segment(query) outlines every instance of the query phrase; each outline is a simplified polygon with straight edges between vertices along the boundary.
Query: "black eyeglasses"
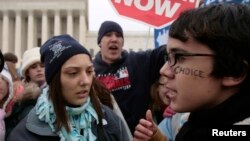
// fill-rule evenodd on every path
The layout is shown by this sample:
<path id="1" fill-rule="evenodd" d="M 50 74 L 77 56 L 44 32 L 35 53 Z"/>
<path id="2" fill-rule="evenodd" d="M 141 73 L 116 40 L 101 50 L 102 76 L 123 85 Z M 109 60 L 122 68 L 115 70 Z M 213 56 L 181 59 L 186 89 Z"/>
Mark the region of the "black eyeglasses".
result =
<path id="1" fill-rule="evenodd" d="M 192 53 L 178 53 L 172 52 L 170 53 L 166 53 L 164 57 L 165 62 L 169 62 L 167 63 L 171 66 L 169 67 L 174 67 L 172 66 L 177 65 L 175 64 L 183 59 L 182 57 L 195 56 L 216 56 L 213 54 L 208 54 Z"/>

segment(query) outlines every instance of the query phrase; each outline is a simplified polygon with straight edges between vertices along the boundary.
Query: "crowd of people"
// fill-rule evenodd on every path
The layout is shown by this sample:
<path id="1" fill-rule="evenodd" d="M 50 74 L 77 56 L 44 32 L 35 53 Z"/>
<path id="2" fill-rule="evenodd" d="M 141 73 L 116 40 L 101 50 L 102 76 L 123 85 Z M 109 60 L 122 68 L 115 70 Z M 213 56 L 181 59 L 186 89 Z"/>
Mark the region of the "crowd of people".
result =
<path id="1" fill-rule="evenodd" d="M 137 52 L 129 52 L 123 49 L 125 38 L 123 30 L 119 23 L 112 21 L 106 21 L 101 24 L 98 32 L 97 41 L 100 50 L 95 56 L 91 56 L 88 50 L 75 39 L 69 35 L 65 34 L 52 37 L 45 42 L 41 47 L 36 47 L 26 50 L 23 55 L 20 71 L 16 70 L 16 63 L 20 60 L 12 53 L 0 53 L 0 141 L 87 141 L 190 141 L 213 140 L 218 139 L 210 134 L 214 128 L 228 131 L 232 130 L 239 131 L 234 125 L 250 125 L 250 90 L 249 86 L 250 82 L 250 8 L 242 4 L 228 4 L 224 3 L 200 7 L 183 12 L 171 25 L 167 44 L 158 48 Z M 250 126 L 245 126 L 241 128 L 240 140 L 249 139 Z"/>

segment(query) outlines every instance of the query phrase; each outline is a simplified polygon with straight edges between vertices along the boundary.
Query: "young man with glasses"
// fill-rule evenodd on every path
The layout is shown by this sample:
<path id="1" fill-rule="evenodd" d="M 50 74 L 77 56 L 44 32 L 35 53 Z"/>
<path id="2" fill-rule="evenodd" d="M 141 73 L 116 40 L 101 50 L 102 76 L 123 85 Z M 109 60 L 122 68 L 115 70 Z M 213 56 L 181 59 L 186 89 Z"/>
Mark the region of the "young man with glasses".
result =
<path id="1" fill-rule="evenodd" d="M 227 4 L 219 4 L 191 10 L 184 12 L 180 16 L 172 25 L 169 32 L 168 46 L 166 49 L 166 62 L 159 72 L 169 80 L 165 84 L 169 91 L 168 95 L 171 99 L 170 106 L 174 111 L 182 113 L 186 112 L 190 112 L 189 118 L 183 125 L 176 136 L 175 141 L 190 141 L 221 140 L 233 136 L 237 140 L 249 140 L 250 134 L 250 126 L 232 126 L 235 125 L 250 125 L 250 68 L 250 9 L 247 5 Z M 134 134 L 134 141 L 150 140 L 151 141 L 163 141 L 168 140 L 168 137 L 163 136 L 151 119 L 151 112 L 148 111 L 145 119 L 140 120 L 140 124 L 136 125 L 136 130 Z"/>

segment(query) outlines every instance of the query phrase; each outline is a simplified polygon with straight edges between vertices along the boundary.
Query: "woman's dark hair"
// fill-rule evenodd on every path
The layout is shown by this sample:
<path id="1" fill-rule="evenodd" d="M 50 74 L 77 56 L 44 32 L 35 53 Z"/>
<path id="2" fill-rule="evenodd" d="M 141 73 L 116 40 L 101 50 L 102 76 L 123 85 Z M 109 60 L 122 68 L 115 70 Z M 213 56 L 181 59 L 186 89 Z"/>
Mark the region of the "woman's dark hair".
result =
<path id="1" fill-rule="evenodd" d="M 49 85 L 49 98 L 52 102 L 56 116 L 56 121 L 55 126 L 57 131 L 58 130 L 62 127 L 64 127 L 68 133 L 70 130 L 70 128 L 68 122 L 68 118 L 66 112 L 65 106 L 65 101 L 62 95 L 61 96 L 62 92 L 61 80 L 60 75 L 61 71 L 60 71 L 56 73 L 56 74 Z M 96 91 L 92 84 L 91 89 L 89 95 L 90 95 L 91 103 L 92 103 L 94 108 L 97 113 L 98 117 L 99 122 L 100 120 L 100 124 L 102 127 L 102 120 L 104 117 L 104 115 L 102 111 L 101 106 L 100 100 L 99 100 L 97 95 L 99 95 L 100 94 L 96 94 L 100 91 Z M 93 81 L 94 84 L 95 81 Z M 94 80 L 94 78 L 92 79 Z"/>
<path id="2" fill-rule="evenodd" d="M 170 26 L 169 36 L 180 40 L 183 42 L 187 42 L 191 38 L 207 46 L 215 53 L 214 62 L 213 70 L 211 76 L 218 78 L 226 77 L 229 76 L 234 77 L 247 76 L 243 83 L 246 85 L 250 83 L 249 79 L 250 49 L 250 9 L 247 5 L 227 4 L 218 4 L 216 5 L 211 5 L 203 8 L 199 8 L 190 10 L 183 12 L 177 20 Z"/>
<path id="3" fill-rule="evenodd" d="M 25 73 L 24 79 L 23 77 L 24 82 L 28 83 L 32 80 L 31 79 L 28 73 L 30 72 L 28 72 L 29 68 L 28 68 Z"/>
<path id="4" fill-rule="evenodd" d="M 4 67 L 4 62 L 5 64 L 4 57 L 1 50 L 0 51 L 0 73 Z"/>
<path id="5" fill-rule="evenodd" d="M 92 85 L 94 86 L 92 86 L 95 92 L 102 104 L 106 105 L 107 106 L 112 109 L 113 109 L 113 104 L 110 91 L 106 88 L 102 82 L 96 78 L 93 79 L 93 83 Z"/>

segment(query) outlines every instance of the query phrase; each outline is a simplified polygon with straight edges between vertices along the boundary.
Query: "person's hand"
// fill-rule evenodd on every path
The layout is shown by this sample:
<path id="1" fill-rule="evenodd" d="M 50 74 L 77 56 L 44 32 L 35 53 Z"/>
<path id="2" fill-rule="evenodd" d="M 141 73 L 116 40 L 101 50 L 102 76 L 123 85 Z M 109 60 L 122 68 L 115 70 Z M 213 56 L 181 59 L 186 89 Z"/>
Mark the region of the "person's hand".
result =
<path id="1" fill-rule="evenodd" d="M 31 100 L 37 99 L 40 95 L 41 91 L 39 87 L 36 83 L 30 82 L 28 84 L 27 82 L 24 86 L 24 90 L 20 97 L 18 101 L 22 101 Z"/>
<path id="2" fill-rule="evenodd" d="M 19 81 L 15 81 L 14 84 L 14 94 L 13 99 L 16 103 L 16 101 L 20 101 L 20 100 L 22 97 L 23 92 L 25 91 L 25 87 L 23 82 Z"/>
<path id="3" fill-rule="evenodd" d="M 151 139 L 158 129 L 157 124 L 153 122 L 153 119 L 151 110 L 147 110 L 146 115 L 146 119 L 140 119 L 139 123 L 135 128 L 134 136 L 133 141 L 147 141 Z"/>

